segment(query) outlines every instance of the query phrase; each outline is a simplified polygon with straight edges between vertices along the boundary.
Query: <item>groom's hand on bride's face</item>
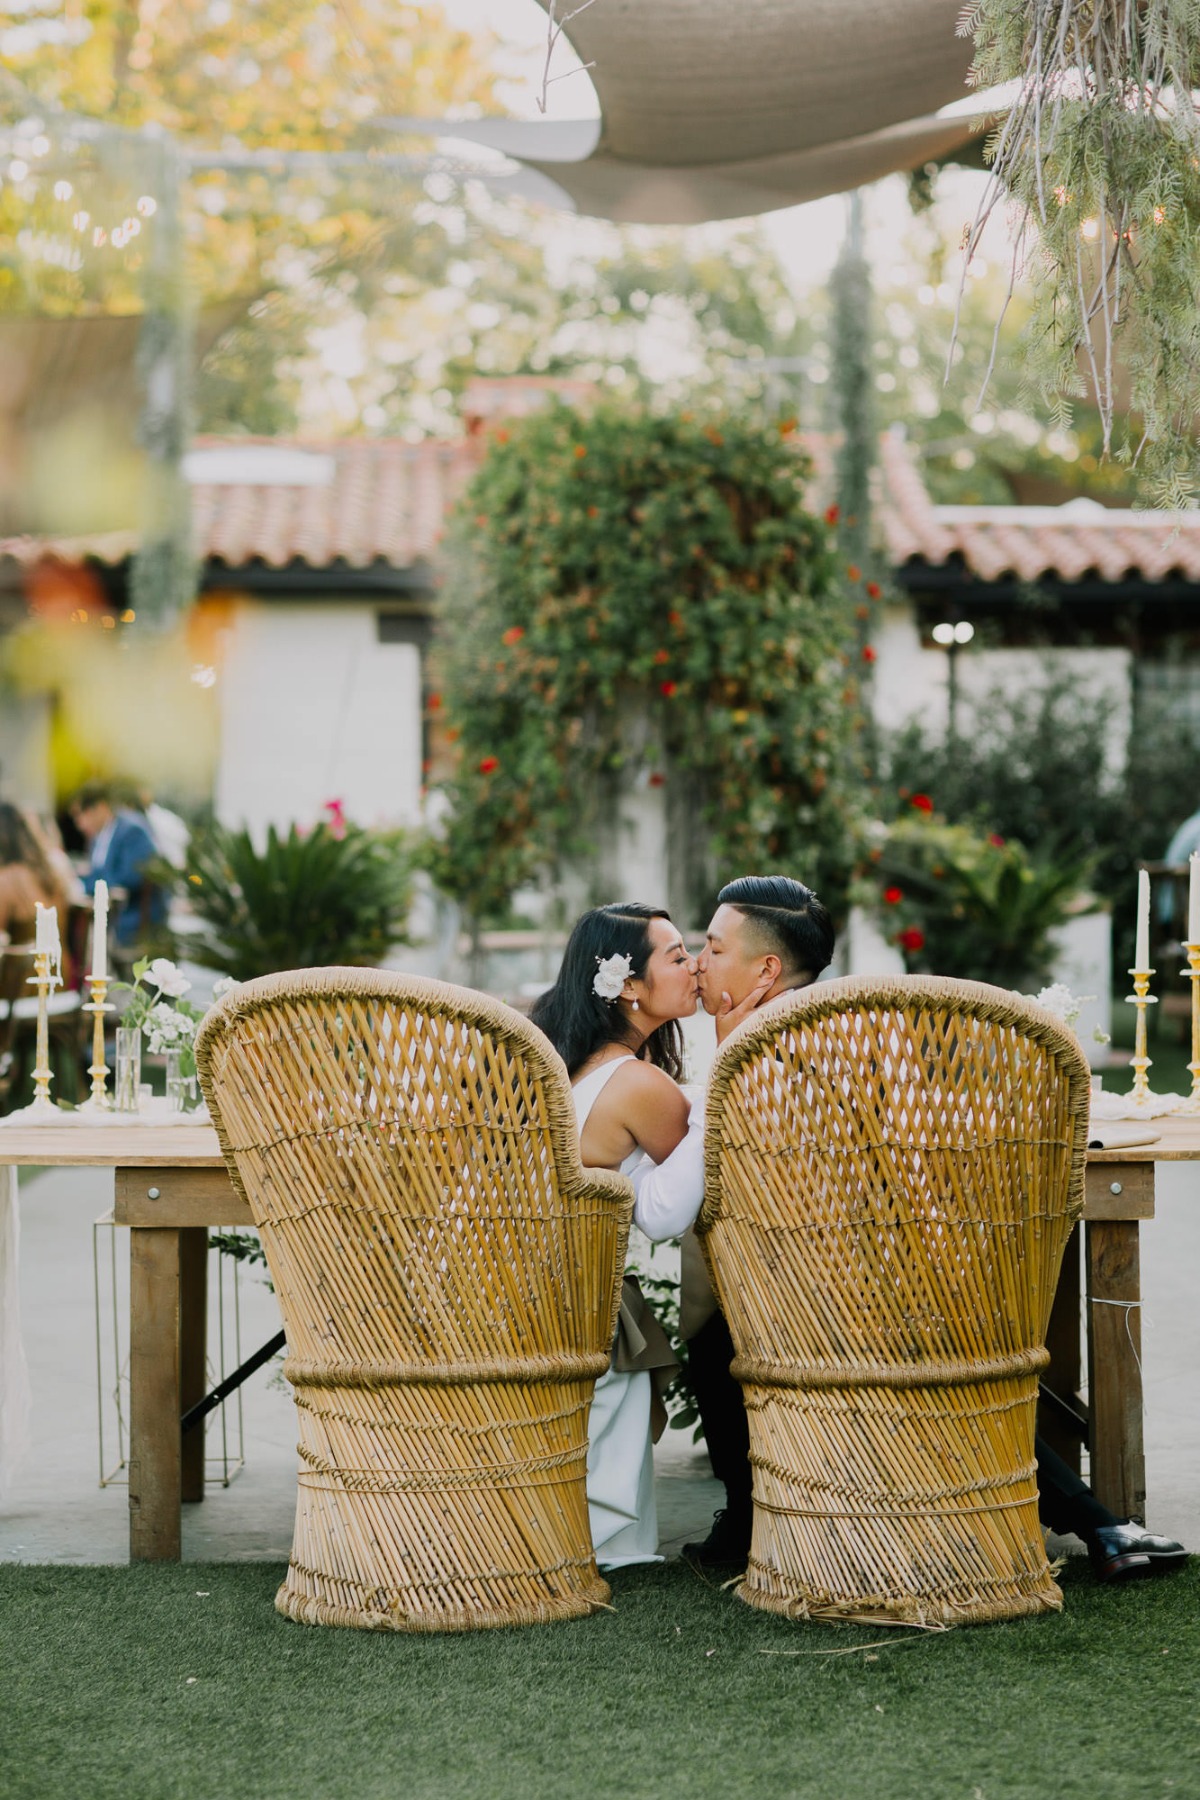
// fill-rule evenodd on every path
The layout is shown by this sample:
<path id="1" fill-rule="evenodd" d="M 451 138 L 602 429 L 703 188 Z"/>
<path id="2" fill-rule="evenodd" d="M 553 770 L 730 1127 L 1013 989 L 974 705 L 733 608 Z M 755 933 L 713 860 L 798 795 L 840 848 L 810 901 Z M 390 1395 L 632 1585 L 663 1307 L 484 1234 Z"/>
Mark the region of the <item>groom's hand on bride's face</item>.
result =
<path id="1" fill-rule="evenodd" d="M 720 1005 L 713 1017 L 718 1045 L 761 1004 L 775 983 L 776 977 L 775 972 L 768 972 L 735 1007 L 729 992 L 722 992 Z"/>

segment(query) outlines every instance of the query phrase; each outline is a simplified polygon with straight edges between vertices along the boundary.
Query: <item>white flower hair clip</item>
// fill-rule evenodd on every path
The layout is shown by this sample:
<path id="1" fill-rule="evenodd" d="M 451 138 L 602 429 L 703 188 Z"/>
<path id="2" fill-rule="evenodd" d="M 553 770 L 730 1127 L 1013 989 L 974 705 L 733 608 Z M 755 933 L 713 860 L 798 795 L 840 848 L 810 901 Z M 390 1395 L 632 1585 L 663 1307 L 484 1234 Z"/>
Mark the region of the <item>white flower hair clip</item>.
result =
<path id="1" fill-rule="evenodd" d="M 593 979 L 593 992 L 610 1004 L 619 997 L 626 981 L 631 977 L 632 961 L 628 954 L 615 954 L 603 959 L 597 957 L 597 971 Z"/>

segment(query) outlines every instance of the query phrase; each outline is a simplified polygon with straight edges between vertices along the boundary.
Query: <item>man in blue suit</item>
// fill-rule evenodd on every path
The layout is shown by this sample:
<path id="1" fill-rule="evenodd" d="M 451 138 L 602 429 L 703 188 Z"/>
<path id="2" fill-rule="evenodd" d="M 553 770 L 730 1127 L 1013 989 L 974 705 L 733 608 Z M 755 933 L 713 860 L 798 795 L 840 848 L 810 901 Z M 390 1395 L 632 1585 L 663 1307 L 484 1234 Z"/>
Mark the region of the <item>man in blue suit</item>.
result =
<path id="1" fill-rule="evenodd" d="M 112 792 L 104 783 L 90 782 L 80 790 L 71 806 L 72 816 L 90 845 L 90 868 L 83 878 L 84 889 L 91 895 L 99 879 L 124 892 L 127 897 L 115 921 L 116 944 L 123 949 L 129 949 L 153 926 L 161 926 L 166 921 L 167 901 L 162 889 L 144 877 L 145 865 L 158 855 L 154 840 L 142 815 L 115 804 Z"/>

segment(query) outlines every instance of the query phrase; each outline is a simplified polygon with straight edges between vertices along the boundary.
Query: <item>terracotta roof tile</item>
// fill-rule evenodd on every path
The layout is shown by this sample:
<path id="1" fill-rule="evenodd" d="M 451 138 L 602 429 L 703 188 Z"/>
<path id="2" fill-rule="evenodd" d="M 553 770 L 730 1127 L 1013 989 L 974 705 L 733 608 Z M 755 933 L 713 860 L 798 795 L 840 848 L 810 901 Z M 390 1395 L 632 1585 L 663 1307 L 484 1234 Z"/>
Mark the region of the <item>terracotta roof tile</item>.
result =
<path id="1" fill-rule="evenodd" d="M 468 437 L 456 443 L 383 439 L 314 443 L 262 438 L 235 439 L 204 437 L 195 440 L 189 454 L 195 551 L 202 560 L 219 560 L 234 569 L 256 561 L 278 568 L 297 561 L 319 569 L 338 562 L 360 569 L 380 560 L 400 569 L 434 557 L 450 508 L 477 465 L 481 452 L 480 440 Z M 50 539 L 29 536 L 0 540 L 0 558 L 28 565 L 48 556 L 69 562 L 89 557 L 111 565 L 122 561 L 136 548 L 136 533 L 123 531 L 71 539 Z"/>
<path id="2" fill-rule="evenodd" d="M 879 517 L 889 559 L 896 568 L 917 560 L 939 567 L 958 556 L 968 571 L 987 582 L 1010 576 L 1030 582 L 1048 574 L 1070 582 L 1092 572 L 1113 583 L 1132 573 L 1154 582 L 1174 573 L 1200 583 L 1200 511 L 1169 513 L 1108 508 L 1087 500 L 1074 500 L 1063 506 L 942 506 L 931 502 L 912 451 L 898 432 L 888 432 L 881 441 L 883 496 Z"/>

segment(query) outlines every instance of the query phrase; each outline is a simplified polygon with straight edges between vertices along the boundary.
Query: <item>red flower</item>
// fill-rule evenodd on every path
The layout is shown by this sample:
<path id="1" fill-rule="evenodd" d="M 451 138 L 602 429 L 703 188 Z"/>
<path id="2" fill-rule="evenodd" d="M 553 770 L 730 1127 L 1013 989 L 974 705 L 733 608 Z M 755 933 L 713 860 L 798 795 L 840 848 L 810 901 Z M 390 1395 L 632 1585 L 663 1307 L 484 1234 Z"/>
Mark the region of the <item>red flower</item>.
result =
<path id="1" fill-rule="evenodd" d="M 574 445 L 574 456 L 578 459 L 583 459 L 587 454 L 586 446 L 580 444 Z"/>
<path id="2" fill-rule="evenodd" d="M 988 843 L 994 847 L 1005 847 L 1006 841 L 1002 835 L 993 832 L 988 835 Z"/>
<path id="3" fill-rule="evenodd" d="M 871 644 L 867 644 L 862 647 L 861 656 L 863 663 L 872 664 L 877 660 L 877 652 Z"/>
<path id="4" fill-rule="evenodd" d="M 903 900 L 903 894 L 902 890 L 895 886 L 890 886 L 883 891 L 883 898 L 886 904 L 891 905 L 897 905 Z"/>
<path id="5" fill-rule="evenodd" d="M 871 581 L 866 584 L 866 591 L 868 598 L 874 601 L 881 597 L 882 590 L 880 586 L 877 582 Z"/>
<path id="6" fill-rule="evenodd" d="M 429 695 L 426 702 L 428 710 L 432 712 L 439 710 L 442 705 L 442 698 L 440 693 L 434 692 Z"/>
<path id="7" fill-rule="evenodd" d="M 859 604 L 855 609 L 855 618 L 861 621 L 866 621 L 870 616 L 870 610 L 868 606 L 864 604 Z"/>
<path id="8" fill-rule="evenodd" d="M 499 766 L 498 758 L 494 756 L 486 756 L 478 763 L 478 772 L 484 775 L 488 775 L 494 772 Z"/>
<path id="9" fill-rule="evenodd" d="M 778 429 L 781 436 L 786 437 L 794 433 L 797 427 L 798 421 L 795 417 L 789 417 L 780 421 Z"/>
<path id="10" fill-rule="evenodd" d="M 514 625 L 506 630 L 502 635 L 502 643 L 508 646 L 515 645 L 525 634 L 524 627 Z"/>
<path id="11" fill-rule="evenodd" d="M 665 785 L 666 779 L 665 775 L 660 772 L 654 771 L 648 777 L 648 786 L 652 788 L 660 788 Z"/>
<path id="12" fill-rule="evenodd" d="M 592 504 L 587 507 L 586 511 L 588 519 L 596 519 L 599 515 L 599 509 L 596 505 Z"/>
<path id="13" fill-rule="evenodd" d="M 927 814 L 931 814 L 934 810 L 934 804 L 931 798 L 923 793 L 916 793 L 911 796 L 910 804 L 913 808 Z"/>
<path id="14" fill-rule="evenodd" d="M 495 440 L 501 444 L 506 444 L 509 440 L 509 433 L 507 429 L 503 427 L 497 427 L 494 434 Z"/>
<path id="15" fill-rule="evenodd" d="M 683 625 L 683 614 L 677 609 L 672 609 L 668 615 L 668 621 L 674 627 L 679 627 Z"/>
<path id="16" fill-rule="evenodd" d="M 917 927 L 907 927 L 896 935 L 895 942 L 904 950 L 911 953 L 919 951 L 924 948 L 926 940 L 924 935 Z"/>
<path id="17" fill-rule="evenodd" d="M 664 697 L 669 698 L 673 697 L 677 691 L 678 685 L 674 680 L 665 680 L 660 685 L 660 692 Z"/>
<path id="18" fill-rule="evenodd" d="M 664 648 L 659 648 L 654 655 L 653 660 L 656 665 L 660 665 L 668 663 L 670 659 L 670 653 Z"/>
<path id="19" fill-rule="evenodd" d="M 827 508 L 824 515 L 826 523 L 832 526 L 837 524 L 840 517 L 840 509 L 838 505 L 834 504 Z"/>
<path id="20" fill-rule="evenodd" d="M 861 579 L 861 570 L 857 564 L 851 564 L 847 566 L 846 574 L 849 580 L 856 582 Z"/>

